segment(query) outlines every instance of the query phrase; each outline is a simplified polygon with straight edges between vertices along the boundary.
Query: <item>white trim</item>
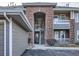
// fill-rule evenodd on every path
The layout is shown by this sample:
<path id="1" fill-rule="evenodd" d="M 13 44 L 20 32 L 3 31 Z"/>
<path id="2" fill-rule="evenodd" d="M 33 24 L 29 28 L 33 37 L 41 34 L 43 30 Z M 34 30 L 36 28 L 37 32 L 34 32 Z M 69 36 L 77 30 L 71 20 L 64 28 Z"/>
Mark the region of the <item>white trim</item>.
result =
<path id="1" fill-rule="evenodd" d="M 75 19 L 74 15 L 75 17 L 74 12 L 75 11 L 70 11 L 70 19 Z"/>
<path id="2" fill-rule="evenodd" d="M 76 15 L 75 18 L 75 22 L 79 22 L 79 13 L 78 12 L 74 14 Z"/>
<path id="3" fill-rule="evenodd" d="M 34 31 L 29 21 L 23 11 L 20 12 L 23 14 L 23 15 L 25 19 L 23 19 L 24 21 L 32 31 Z"/>
<path id="4" fill-rule="evenodd" d="M 6 12 L 4 12 L 4 16 L 9 23 L 9 56 L 12 56 L 12 18 L 9 19 L 6 14 Z"/>
<path id="5" fill-rule="evenodd" d="M 39 43 L 41 46 L 42 41 L 41 43 L 41 30 L 40 33 Z"/>
<path id="6" fill-rule="evenodd" d="M 55 24 L 70 24 L 69 21 L 70 20 L 63 19 L 65 20 L 58 19 L 54 19 L 53 22 Z"/>
<path id="7" fill-rule="evenodd" d="M 4 25 L 4 56 L 6 56 L 6 20 L 0 20 L 0 24 L 2 21 Z"/>
<path id="8" fill-rule="evenodd" d="M 4 22 L 4 56 L 6 56 L 6 19 Z"/>
<path id="9" fill-rule="evenodd" d="M 12 56 L 12 18 L 10 18 L 9 22 L 10 20 L 9 25 L 9 50 L 10 48 L 9 52 L 9 56 Z"/>

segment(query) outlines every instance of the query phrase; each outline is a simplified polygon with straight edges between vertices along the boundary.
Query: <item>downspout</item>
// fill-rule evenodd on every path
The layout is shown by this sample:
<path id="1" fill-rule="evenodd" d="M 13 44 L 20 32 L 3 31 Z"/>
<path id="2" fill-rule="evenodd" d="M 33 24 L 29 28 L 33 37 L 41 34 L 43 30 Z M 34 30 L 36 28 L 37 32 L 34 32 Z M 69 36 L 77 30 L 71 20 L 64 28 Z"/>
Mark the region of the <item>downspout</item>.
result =
<path id="1" fill-rule="evenodd" d="M 12 19 L 11 18 L 9 19 L 6 13 L 7 12 L 4 12 L 4 16 L 9 23 L 9 56 L 12 56 Z"/>

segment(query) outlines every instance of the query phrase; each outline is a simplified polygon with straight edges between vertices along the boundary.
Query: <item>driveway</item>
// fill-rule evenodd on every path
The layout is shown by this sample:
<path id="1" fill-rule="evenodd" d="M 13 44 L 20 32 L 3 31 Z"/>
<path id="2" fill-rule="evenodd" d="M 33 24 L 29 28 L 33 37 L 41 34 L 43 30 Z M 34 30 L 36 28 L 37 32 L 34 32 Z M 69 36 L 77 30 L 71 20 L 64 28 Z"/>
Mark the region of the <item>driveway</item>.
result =
<path id="1" fill-rule="evenodd" d="M 45 50 L 37 49 L 29 49 L 31 50 L 26 50 L 23 55 L 24 56 L 79 56 L 79 50 L 55 50 L 49 49 Z"/>

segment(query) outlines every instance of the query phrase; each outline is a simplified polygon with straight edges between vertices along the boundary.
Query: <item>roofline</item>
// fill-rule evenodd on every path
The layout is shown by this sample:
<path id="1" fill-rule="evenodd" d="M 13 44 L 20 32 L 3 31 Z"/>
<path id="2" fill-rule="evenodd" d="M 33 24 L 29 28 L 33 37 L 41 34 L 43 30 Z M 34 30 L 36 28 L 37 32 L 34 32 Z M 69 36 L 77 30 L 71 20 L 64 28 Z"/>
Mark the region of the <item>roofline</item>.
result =
<path id="1" fill-rule="evenodd" d="M 14 10 L 12 11 L 16 10 L 20 11 L 18 10 L 27 10 L 23 7 L 27 7 L 30 6 L 28 7 L 33 6 L 51 6 L 56 8 L 52 8 L 55 10 L 79 10 L 79 7 L 73 7 L 61 6 L 55 6 L 58 4 L 56 3 L 48 3 L 39 2 L 35 3 L 22 3 L 22 5 L 12 6 L 4 6 L 6 7 L 0 6 L 0 10 Z"/>
<path id="2" fill-rule="evenodd" d="M 25 7 L 28 7 L 33 6 L 31 7 L 36 6 L 50 6 L 54 7 L 58 4 L 57 3 L 53 3 L 41 2 L 38 2 L 34 3 L 23 3 L 21 4 Z"/>
<path id="3" fill-rule="evenodd" d="M 67 6 L 56 6 L 56 8 L 79 8 L 79 7 L 75 7 Z"/>
<path id="4" fill-rule="evenodd" d="M 60 10 L 67 11 L 79 11 L 79 7 L 72 7 L 60 6 L 55 6 L 57 7 L 53 8 L 53 10 L 59 10 L 62 11 Z"/>

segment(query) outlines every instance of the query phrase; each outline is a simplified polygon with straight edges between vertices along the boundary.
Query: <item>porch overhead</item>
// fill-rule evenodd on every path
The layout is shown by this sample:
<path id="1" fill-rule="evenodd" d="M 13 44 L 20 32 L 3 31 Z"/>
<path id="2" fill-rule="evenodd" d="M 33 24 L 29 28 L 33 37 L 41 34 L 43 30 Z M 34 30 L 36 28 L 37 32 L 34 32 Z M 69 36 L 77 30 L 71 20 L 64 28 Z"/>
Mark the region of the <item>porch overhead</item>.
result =
<path id="1" fill-rule="evenodd" d="M 30 24 L 30 23 L 27 18 L 22 9 L 20 10 L 19 8 L 17 9 L 18 8 L 14 9 L 16 8 L 12 9 L 2 8 L 0 10 L 0 15 L 4 15 L 4 13 L 5 11 L 8 17 L 12 17 L 13 19 L 13 21 L 15 21 L 19 23 L 23 28 L 28 30 L 29 31 L 33 31 L 33 29 L 31 25 Z"/>

